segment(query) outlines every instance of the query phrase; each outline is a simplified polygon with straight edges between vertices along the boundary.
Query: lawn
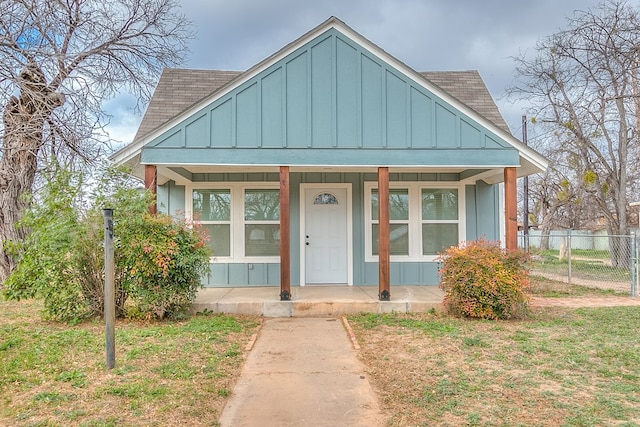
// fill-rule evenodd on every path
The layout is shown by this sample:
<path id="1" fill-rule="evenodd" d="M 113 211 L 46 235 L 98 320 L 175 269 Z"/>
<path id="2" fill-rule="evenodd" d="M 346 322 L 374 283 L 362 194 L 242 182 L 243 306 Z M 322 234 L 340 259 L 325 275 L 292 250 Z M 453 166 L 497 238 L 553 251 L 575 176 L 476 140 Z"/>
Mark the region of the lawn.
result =
<path id="1" fill-rule="evenodd" d="M 97 321 L 73 326 L 42 321 L 39 317 L 40 304 L 33 302 L 0 302 L 0 426 L 165 426 L 172 425 L 205 426 L 217 425 L 217 420 L 242 366 L 245 347 L 259 326 L 258 318 L 218 315 L 198 315 L 184 321 L 156 323 L 118 321 L 116 331 L 116 369 L 105 371 L 104 323 Z"/>
<path id="2" fill-rule="evenodd" d="M 366 365 L 379 396 L 381 405 L 389 415 L 388 426 L 640 426 L 640 307 L 590 309 L 537 309 L 528 320 L 499 322 L 455 319 L 437 313 L 373 315 L 369 314 L 353 315 L 349 319 L 361 347 L 360 356 Z"/>
<path id="3" fill-rule="evenodd" d="M 536 309 L 528 319 L 516 321 L 479 321 L 455 319 L 436 312 L 406 315 L 396 314 L 362 314 L 348 316 L 361 348 L 358 354 L 365 364 L 391 426 L 640 426 L 640 307 L 590 309 Z M 0 426 L 215 426 L 241 368 L 248 344 L 261 323 L 257 317 L 201 314 L 178 322 L 118 322 L 116 336 L 116 369 L 105 371 L 103 323 L 96 321 L 73 326 L 43 321 L 37 315 L 42 306 L 34 301 L 0 302 Z M 552 297 L 606 295 L 610 293 L 533 278 L 535 293 Z"/>

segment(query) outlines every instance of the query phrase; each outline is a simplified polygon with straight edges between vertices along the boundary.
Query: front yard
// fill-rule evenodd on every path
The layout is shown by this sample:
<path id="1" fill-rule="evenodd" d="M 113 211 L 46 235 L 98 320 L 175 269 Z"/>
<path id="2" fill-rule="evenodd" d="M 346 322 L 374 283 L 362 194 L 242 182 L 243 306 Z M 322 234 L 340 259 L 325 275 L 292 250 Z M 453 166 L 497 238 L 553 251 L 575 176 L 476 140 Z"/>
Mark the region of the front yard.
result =
<path id="1" fill-rule="evenodd" d="M 365 314 L 348 316 L 362 350 L 357 354 L 365 362 L 391 426 L 640 426 L 640 307 L 586 309 L 536 309 L 528 320 L 495 322 L 454 319 L 437 313 L 373 315 Z M 260 318 L 222 315 L 200 315 L 175 323 L 118 322 L 116 340 L 116 368 L 110 372 L 104 370 L 104 334 L 101 320 L 72 326 L 39 320 L 37 302 L 0 302 L 0 425 L 23 426 L 214 426 L 242 366 L 247 344 L 260 325 Z M 578 296 L 607 295 L 596 291 L 535 280 L 537 292 L 549 296 Z"/>

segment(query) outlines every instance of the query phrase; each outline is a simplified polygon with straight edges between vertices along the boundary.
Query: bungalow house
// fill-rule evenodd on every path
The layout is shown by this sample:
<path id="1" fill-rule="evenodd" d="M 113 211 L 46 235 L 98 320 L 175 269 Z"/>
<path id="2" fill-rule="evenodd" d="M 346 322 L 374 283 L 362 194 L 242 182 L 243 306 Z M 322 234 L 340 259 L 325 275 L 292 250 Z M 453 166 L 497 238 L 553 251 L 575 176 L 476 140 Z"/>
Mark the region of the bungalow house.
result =
<path id="1" fill-rule="evenodd" d="M 451 245 L 481 237 L 503 241 L 507 248 L 516 248 L 516 178 L 545 170 L 547 160 L 512 136 L 477 71 L 448 72 L 416 72 L 338 20 L 334 16 L 245 72 L 169 69 L 163 73 L 133 142 L 111 156 L 115 163 L 129 165 L 157 196 L 157 208 L 168 213 L 183 212 L 199 221 L 209 234 L 212 253 L 210 273 L 203 284 L 212 287 L 277 286 L 282 300 L 291 299 L 290 287 L 317 284 L 378 285 L 380 300 L 389 300 L 393 285 L 438 285 L 438 253 Z"/>

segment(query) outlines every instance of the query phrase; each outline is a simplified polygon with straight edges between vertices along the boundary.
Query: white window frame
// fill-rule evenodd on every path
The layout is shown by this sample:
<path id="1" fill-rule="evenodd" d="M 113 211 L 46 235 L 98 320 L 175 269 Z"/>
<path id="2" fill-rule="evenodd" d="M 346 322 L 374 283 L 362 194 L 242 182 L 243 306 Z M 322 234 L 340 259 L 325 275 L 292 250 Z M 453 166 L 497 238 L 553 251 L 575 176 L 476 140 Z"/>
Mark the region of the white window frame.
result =
<path id="1" fill-rule="evenodd" d="M 407 189 L 409 197 L 409 255 L 390 255 L 390 262 L 435 262 L 439 255 L 422 255 L 422 223 L 458 223 L 458 238 L 460 243 L 466 240 L 465 185 L 457 182 L 439 182 L 407 181 L 403 182 L 395 181 L 389 183 L 389 189 Z M 422 220 L 422 189 L 456 189 L 458 193 L 458 220 Z M 378 188 L 378 181 L 365 181 L 364 186 L 364 212 L 365 262 L 378 262 L 378 255 L 372 255 L 372 245 L 373 239 L 371 225 L 376 221 L 372 220 L 371 198 L 372 190 Z"/>
<path id="2" fill-rule="evenodd" d="M 231 195 L 230 247 L 230 256 L 217 256 L 213 255 L 209 260 L 213 263 L 280 263 L 280 256 L 245 256 L 245 224 L 266 223 L 280 223 L 280 221 L 245 221 L 244 216 L 244 196 L 245 190 L 280 189 L 279 183 L 265 182 L 204 182 L 202 183 L 194 183 L 186 187 L 185 194 L 186 217 L 193 221 L 193 190 L 229 190 Z M 205 224 L 228 223 L 219 221 L 197 221 Z"/>

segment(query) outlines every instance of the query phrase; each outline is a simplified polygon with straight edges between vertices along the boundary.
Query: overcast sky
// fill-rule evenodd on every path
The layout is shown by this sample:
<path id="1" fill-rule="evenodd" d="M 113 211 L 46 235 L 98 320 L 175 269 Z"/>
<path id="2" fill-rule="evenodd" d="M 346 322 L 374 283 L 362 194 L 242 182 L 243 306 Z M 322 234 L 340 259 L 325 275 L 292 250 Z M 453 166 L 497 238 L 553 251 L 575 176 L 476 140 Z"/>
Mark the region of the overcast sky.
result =
<path id="1" fill-rule="evenodd" d="M 332 16 L 336 16 L 363 36 L 417 71 L 478 70 L 515 136 L 521 137 L 521 118 L 525 106 L 512 104 L 504 95 L 505 89 L 513 83 L 515 63 L 512 58 L 522 53 L 532 53 L 538 40 L 565 27 L 567 18 L 577 11 L 596 6 L 601 2 L 593 0 L 350 0 L 180 0 L 183 12 L 194 24 L 197 34 L 190 47 L 191 51 L 185 68 L 245 70 L 262 60 Z M 126 97 L 120 97 L 107 107 L 115 116 L 109 129 L 112 138 L 126 143 L 131 141 L 141 118 L 127 110 Z"/>

